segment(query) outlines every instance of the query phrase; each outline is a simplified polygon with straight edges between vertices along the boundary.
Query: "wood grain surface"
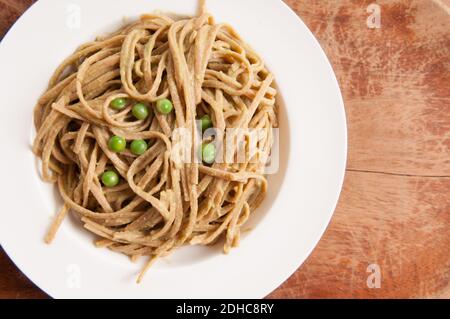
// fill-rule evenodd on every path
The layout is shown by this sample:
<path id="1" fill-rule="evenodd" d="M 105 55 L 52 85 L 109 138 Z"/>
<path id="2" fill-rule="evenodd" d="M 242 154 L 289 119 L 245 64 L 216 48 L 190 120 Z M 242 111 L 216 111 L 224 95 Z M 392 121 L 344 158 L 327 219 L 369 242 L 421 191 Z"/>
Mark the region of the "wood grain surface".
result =
<path id="1" fill-rule="evenodd" d="M 310 257 L 290 279 L 268 297 L 277 298 L 450 298 L 450 0 L 285 0 L 315 34 L 331 61 L 340 84 L 346 107 L 349 129 L 349 158 L 346 179 L 341 197 L 333 219 L 322 239 Z M 0 298 L 47 298 L 44 294 L 19 272 L 4 253 L 0 251 Z M 31 0 L 0 0 L 0 35 L 2 36 L 23 11 L 35 1 Z M 372 3 L 380 6 L 381 28 L 369 28 L 366 21 L 372 13 L 367 10 Z M 369 285 L 373 269 L 380 269 L 380 288 Z"/>

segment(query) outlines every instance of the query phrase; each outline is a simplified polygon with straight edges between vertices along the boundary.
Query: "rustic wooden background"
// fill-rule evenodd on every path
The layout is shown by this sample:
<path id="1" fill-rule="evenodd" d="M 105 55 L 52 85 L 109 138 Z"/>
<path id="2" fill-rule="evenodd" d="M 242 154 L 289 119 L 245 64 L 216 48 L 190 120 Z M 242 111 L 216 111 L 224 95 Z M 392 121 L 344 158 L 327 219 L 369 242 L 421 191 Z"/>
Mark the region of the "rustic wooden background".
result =
<path id="1" fill-rule="evenodd" d="M 301 268 L 268 298 L 450 298 L 450 0 L 285 0 L 314 32 L 332 63 L 343 91 L 349 126 L 349 158 L 346 179 L 340 201 L 330 226 L 314 252 Z M 19 272 L 4 253 L 0 251 L 0 298 L 47 298 L 44 294 Z M 4 34 L 24 10 L 32 4 L 34 0 L 0 0 L 0 37 Z M 381 29 L 367 28 L 368 7 L 373 2 L 381 7 Z M 369 288 L 367 267 L 372 264 L 379 265 L 381 273 L 381 288 Z"/>

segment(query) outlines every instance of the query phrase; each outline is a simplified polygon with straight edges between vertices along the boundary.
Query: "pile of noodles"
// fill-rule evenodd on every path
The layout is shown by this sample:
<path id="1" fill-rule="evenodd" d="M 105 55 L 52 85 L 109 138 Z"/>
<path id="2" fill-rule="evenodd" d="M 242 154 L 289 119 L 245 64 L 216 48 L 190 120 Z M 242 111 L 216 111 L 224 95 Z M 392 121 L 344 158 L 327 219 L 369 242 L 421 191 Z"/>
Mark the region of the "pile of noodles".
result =
<path id="1" fill-rule="evenodd" d="M 209 245 L 224 237 L 224 252 L 238 245 L 242 227 L 265 196 L 267 184 L 264 174 L 264 163 L 249 158 L 246 162 L 233 164 L 217 163 L 209 166 L 193 161 L 189 163 L 176 163 L 170 155 L 176 138 L 173 132 L 178 128 L 184 128 L 195 135 L 198 118 L 206 114 L 210 116 L 216 129 L 223 130 L 230 128 L 262 128 L 266 134 L 258 143 L 268 154 L 273 141 L 272 128 L 277 126 L 276 106 L 272 75 L 258 56 L 228 24 L 217 24 L 204 8 L 199 16 L 190 19 L 174 20 L 164 15 L 147 15 L 112 34 L 81 46 L 59 66 L 50 80 L 47 91 L 41 96 L 35 109 L 34 116 L 37 133 L 33 150 L 42 159 L 42 176 L 45 181 L 56 183 L 65 204 L 57 216 L 46 237 L 47 243 L 52 241 L 60 224 L 69 211 L 79 216 L 85 228 L 99 237 L 95 245 L 128 255 L 134 260 L 144 255 L 150 259 L 138 278 L 139 282 L 154 261 L 183 245 Z M 108 149 L 108 139 L 114 135 L 122 136 L 128 141 L 136 139 L 148 140 L 150 147 L 142 156 L 136 156 L 129 151 L 117 154 Z M 136 120 L 131 113 L 131 105 L 120 111 L 113 111 L 108 105 L 117 97 L 148 104 L 151 114 L 146 120 Z M 101 175 L 107 169 L 115 169 L 121 177 L 120 185 L 110 188 L 102 186 Z M 163 115 L 153 110 L 156 100 L 167 97 L 173 102 L 174 110 L 170 115 Z"/>

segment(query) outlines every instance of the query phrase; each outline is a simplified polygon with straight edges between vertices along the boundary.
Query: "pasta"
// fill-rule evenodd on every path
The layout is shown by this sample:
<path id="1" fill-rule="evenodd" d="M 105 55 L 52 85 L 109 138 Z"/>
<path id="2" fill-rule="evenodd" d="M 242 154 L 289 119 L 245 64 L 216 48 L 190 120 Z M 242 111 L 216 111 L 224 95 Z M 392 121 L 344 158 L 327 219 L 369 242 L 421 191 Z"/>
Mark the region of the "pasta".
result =
<path id="1" fill-rule="evenodd" d="M 140 282 L 150 266 L 159 258 L 184 245 L 211 245 L 223 237 L 225 254 L 238 245 L 242 227 L 264 198 L 268 186 L 264 174 L 265 160 L 270 154 L 273 141 L 272 129 L 277 127 L 276 92 L 273 77 L 257 54 L 243 41 L 232 27 L 226 24 L 217 24 L 205 8 L 204 1 L 200 1 L 199 16 L 187 19 L 174 19 L 164 15 L 148 14 L 113 33 L 81 46 L 58 67 L 50 80 L 46 91 L 40 98 L 34 110 L 34 121 L 37 132 L 32 151 L 42 160 L 42 179 L 57 185 L 64 204 L 45 238 L 46 243 L 52 242 L 61 223 L 69 211 L 78 216 L 86 229 L 99 237 L 95 244 L 126 255 L 135 261 L 142 256 L 150 259 L 138 277 Z M 248 135 L 244 140 L 244 161 L 238 162 L 197 160 L 198 146 L 217 142 L 212 137 L 196 138 L 203 122 L 223 132 L 227 141 L 235 141 L 238 130 L 258 129 L 263 132 L 256 144 L 261 151 L 251 155 L 248 147 Z M 188 161 L 180 162 L 172 155 L 179 144 L 188 146 Z M 222 141 L 231 158 L 235 158 L 242 145 Z M 207 154 L 215 156 L 220 143 Z M 132 141 L 131 150 L 123 147 Z M 181 142 L 187 135 L 188 143 Z"/>

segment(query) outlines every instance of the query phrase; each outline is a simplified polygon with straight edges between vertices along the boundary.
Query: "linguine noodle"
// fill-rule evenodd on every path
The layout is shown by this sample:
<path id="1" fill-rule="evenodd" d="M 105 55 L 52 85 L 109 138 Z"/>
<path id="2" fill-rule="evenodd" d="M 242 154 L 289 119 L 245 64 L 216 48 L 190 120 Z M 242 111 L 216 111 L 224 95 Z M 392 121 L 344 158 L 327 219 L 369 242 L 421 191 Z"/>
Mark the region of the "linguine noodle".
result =
<path id="1" fill-rule="evenodd" d="M 64 204 L 45 238 L 47 243 L 52 242 L 59 226 L 69 211 L 79 216 L 85 228 L 99 237 L 95 244 L 126 255 L 133 260 L 146 256 L 149 260 L 139 277 L 138 282 L 156 259 L 183 245 L 209 245 L 224 237 L 224 252 L 238 245 L 242 227 L 264 198 L 267 188 L 264 172 L 265 162 L 255 161 L 250 154 L 243 163 L 218 162 L 208 165 L 195 160 L 196 148 L 195 138 L 198 127 L 197 119 L 204 115 L 209 115 L 216 129 L 226 132 L 229 128 L 256 129 L 264 130 L 263 137 L 257 141 L 268 157 L 273 140 L 272 129 L 277 126 L 277 117 L 273 77 L 259 57 L 239 36 L 233 28 L 226 24 L 217 24 L 205 10 L 204 1 L 200 1 L 200 14 L 195 18 L 176 20 L 163 15 L 149 14 L 111 34 L 81 46 L 57 68 L 45 93 L 40 98 L 33 114 L 37 133 L 32 151 L 42 160 L 42 178 L 57 185 Z M 128 150 L 116 154 L 108 148 L 108 139 L 115 135 L 124 137 L 127 142 L 138 139 L 148 141 L 149 149 L 138 157 Z M 170 155 L 181 137 L 174 132 L 183 127 L 192 140 L 190 161 L 179 163 Z M 149 106 L 150 114 L 145 120 L 138 120 L 132 116 L 132 102 L 122 110 L 112 110 L 109 104 L 118 97 Z M 116 171 L 121 182 L 115 187 L 104 187 L 100 176 L 108 169 Z M 164 116 L 155 110 L 155 102 L 166 97 L 173 102 L 173 112 Z M 238 151 L 236 146 L 231 155 Z"/>

